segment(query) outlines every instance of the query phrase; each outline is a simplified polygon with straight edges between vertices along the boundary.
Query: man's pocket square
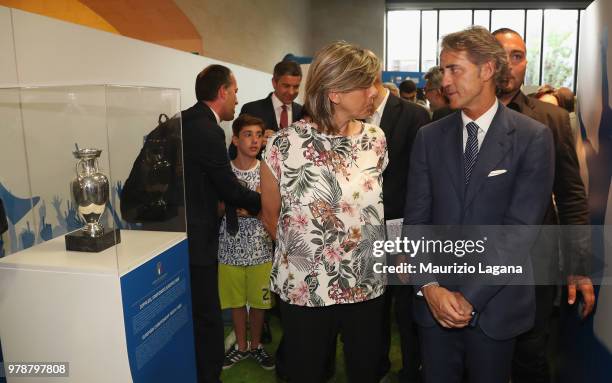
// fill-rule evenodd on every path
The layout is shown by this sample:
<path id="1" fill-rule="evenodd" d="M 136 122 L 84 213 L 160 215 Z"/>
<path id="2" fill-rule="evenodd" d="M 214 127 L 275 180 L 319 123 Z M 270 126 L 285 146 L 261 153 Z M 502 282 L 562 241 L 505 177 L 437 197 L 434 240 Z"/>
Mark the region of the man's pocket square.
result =
<path id="1" fill-rule="evenodd" d="M 491 171 L 488 175 L 488 177 L 492 177 L 506 173 L 508 171 L 505 169 L 501 169 L 499 170 L 495 170 Z"/>

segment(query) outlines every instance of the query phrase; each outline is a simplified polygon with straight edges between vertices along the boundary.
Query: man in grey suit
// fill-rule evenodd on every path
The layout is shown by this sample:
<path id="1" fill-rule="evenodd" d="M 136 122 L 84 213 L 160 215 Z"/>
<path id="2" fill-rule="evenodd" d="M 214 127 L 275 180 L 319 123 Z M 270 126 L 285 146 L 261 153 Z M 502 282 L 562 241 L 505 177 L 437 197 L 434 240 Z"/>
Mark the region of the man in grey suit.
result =
<path id="1" fill-rule="evenodd" d="M 420 225 L 537 225 L 541 223 L 549 202 L 554 176 L 554 151 L 551 131 L 542 124 L 505 107 L 496 99 L 496 87 L 504 84 L 507 74 L 506 53 L 492 35 L 483 27 L 472 27 L 443 37 L 440 60 L 443 73 L 443 87 L 454 113 L 420 129 L 415 140 L 410 165 L 404 223 L 406 236 L 412 237 Z M 460 383 L 466 376 L 469 383 L 508 383 L 515 337 L 533 327 L 535 308 L 535 295 L 533 285 L 511 283 L 492 285 L 485 283 L 445 284 L 444 279 L 424 274 L 413 278 L 418 297 L 414 304 L 414 316 L 419 327 L 424 379 L 430 383 Z M 535 235 L 516 238 L 517 226 L 509 227 L 502 234 L 513 242 L 498 241 L 490 246 L 493 252 L 525 256 Z"/>

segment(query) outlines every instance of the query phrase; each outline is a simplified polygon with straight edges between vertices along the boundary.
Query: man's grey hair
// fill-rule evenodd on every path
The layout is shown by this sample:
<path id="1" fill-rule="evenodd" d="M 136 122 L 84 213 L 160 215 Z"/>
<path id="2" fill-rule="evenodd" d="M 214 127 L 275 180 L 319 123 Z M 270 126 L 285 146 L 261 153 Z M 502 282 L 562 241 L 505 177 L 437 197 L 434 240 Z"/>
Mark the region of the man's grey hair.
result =
<path id="1" fill-rule="evenodd" d="M 439 66 L 432 66 L 424 76 L 425 80 L 428 81 L 429 85 L 428 88 L 433 89 L 438 89 L 442 88 L 443 73 Z"/>
<path id="2" fill-rule="evenodd" d="M 492 34 L 485 28 L 478 26 L 473 26 L 466 29 L 446 35 L 442 40 L 441 45 L 441 50 L 458 51 L 465 51 L 470 61 L 476 65 L 481 65 L 487 62 L 492 61 L 495 67 L 495 72 L 493 78 L 498 89 L 506 87 L 509 71 L 507 57 L 505 50 Z"/>

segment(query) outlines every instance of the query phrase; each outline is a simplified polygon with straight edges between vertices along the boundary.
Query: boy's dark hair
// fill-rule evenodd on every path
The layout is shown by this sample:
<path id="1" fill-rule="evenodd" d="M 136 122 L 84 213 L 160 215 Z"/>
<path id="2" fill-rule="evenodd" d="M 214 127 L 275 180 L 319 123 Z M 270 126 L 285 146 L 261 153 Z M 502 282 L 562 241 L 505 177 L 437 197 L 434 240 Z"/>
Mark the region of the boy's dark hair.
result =
<path id="1" fill-rule="evenodd" d="M 405 93 L 411 93 L 416 91 L 417 89 L 415 82 L 409 79 L 402 81 L 399 86 L 400 92 Z"/>
<path id="2" fill-rule="evenodd" d="M 273 70 L 273 77 L 276 81 L 282 76 L 286 75 L 291 76 L 297 76 L 302 77 L 302 73 L 300 65 L 296 61 L 285 60 L 287 61 L 282 61 L 276 64 Z"/>
<path id="3" fill-rule="evenodd" d="M 203 69 L 198 75 L 196 79 L 195 86 L 196 98 L 199 102 L 204 101 L 214 101 L 217 97 L 219 89 L 223 86 L 227 87 L 231 85 L 231 72 L 229 68 L 221 65 L 213 64 L 215 65 L 210 65 Z"/>
<path id="4" fill-rule="evenodd" d="M 236 119 L 234 121 L 232 125 L 232 131 L 234 136 L 238 137 L 240 132 L 244 127 L 249 126 L 256 125 L 262 127 L 262 134 L 266 129 L 265 123 L 262 119 L 246 114 L 242 114 Z"/>

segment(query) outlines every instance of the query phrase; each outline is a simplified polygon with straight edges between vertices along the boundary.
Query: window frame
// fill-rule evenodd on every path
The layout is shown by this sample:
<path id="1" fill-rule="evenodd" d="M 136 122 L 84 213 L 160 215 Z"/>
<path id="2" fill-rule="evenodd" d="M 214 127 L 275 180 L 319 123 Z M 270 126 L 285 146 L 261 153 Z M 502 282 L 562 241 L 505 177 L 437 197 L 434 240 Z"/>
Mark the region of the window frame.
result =
<path id="1" fill-rule="evenodd" d="M 436 41 L 438 42 L 436 48 L 436 65 L 439 65 L 440 17 L 440 11 L 465 10 L 471 11 L 471 20 L 474 24 L 474 11 L 489 11 L 488 29 L 491 30 L 492 14 L 494 10 L 502 10 L 519 9 L 524 11 L 523 34 L 526 43 L 527 40 L 527 14 L 529 10 L 542 10 L 542 25 L 540 33 L 539 72 L 538 86 L 542 85 L 543 78 L 544 54 L 544 37 L 546 17 L 545 18 L 546 10 L 552 9 L 577 10 L 576 34 L 575 51 L 573 74 L 573 91 L 576 92 L 576 86 L 578 70 L 578 63 L 581 19 L 584 8 L 579 8 L 575 6 L 569 7 L 551 6 L 527 7 L 515 8 L 503 6 L 499 8 L 485 7 L 460 7 L 454 8 L 442 7 L 438 8 L 434 7 L 429 8 L 421 7 L 387 7 L 384 18 L 385 32 L 384 50 L 385 54 L 384 63 L 385 70 L 389 70 L 389 56 L 388 43 L 389 39 L 388 30 L 388 16 L 389 12 L 405 10 L 414 10 L 419 11 L 420 26 L 419 32 L 418 69 L 420 73 L 424 73 L 422 51 L 423 53 L 423 11 L 436 11 Z"/>

